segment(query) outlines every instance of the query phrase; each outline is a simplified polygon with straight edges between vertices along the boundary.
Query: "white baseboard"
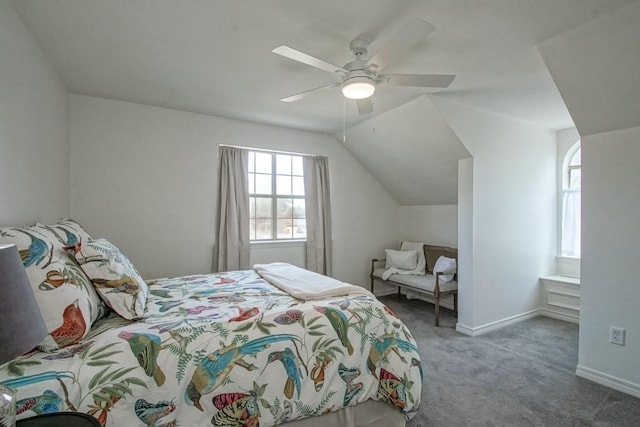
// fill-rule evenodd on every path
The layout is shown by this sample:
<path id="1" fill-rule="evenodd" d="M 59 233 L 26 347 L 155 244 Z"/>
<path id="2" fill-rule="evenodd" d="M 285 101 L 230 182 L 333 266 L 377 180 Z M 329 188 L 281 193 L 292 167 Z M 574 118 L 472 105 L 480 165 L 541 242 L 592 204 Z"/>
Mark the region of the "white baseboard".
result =
<path id="1" fill-rule="evenodd" d="M 540 309 L 535 309 L 530 311 L 492 322 L 476 327 L 470 327 L 459 322 L 456 325 L 456 331 L 469 336 L 477 336 L 524 320 L 538 316 L 541 314 Z"/>
<path id="2" fill-rule="evenodd" d="M 378 289 L 373 293 L 377 297 L 395 295 L 398 293 L 396 288 L 390 288 L 388 289 Z M 440 300 L 440 308 L 445 308 L 451 310 L 454 308 L 453 304 L 453 300 L 450 295 Z M 419 299 L 434 305 L 434 300 L 427 296 L 421 295 L 416 298 L 407 298 L 410 299 Z M 401 292 L 406 298 L 406 290 L 402 289 Z"/>
<path id="3" fill-rule="evenodd" d="M 575 315 L 552 310 L 544 308 L 541 308 L 539 314 L 543 316 L 549 317 L 565 321 L 577 324 L 579 324 L 579 315 Z"/>
<path id="4" fill-rule="evenodd" d="M 575 374 L 580 377 L 630 395 L 635 397 L 640 398 L 640 384 L 636 384 L 586 367 L 578 365 Z"/>

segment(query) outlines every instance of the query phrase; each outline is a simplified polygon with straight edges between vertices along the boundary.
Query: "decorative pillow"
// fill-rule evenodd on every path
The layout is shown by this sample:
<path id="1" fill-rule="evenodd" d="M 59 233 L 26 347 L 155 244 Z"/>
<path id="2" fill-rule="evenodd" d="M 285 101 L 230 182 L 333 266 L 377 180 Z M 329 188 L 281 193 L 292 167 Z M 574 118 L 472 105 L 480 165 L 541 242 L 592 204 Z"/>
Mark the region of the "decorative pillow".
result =
<path id="1" fill-rule="evenodd" d="M 74 251 L 77 262 L 92 281 L 101 298 L 115 311 L 124 318 L 130 320 L 142 317 L 145 311 L 148 292 L 148 287 L 126 255 L 115 246 L 105 239 L 95 239 L 83 244 L 78 249 Z"/>
<path id="2" fill-rule="evenodd" d="M 86 335 L 94 321 L 101 317 L 105 311 L 104 305 L 96 293 L 89 279 L 70 256 L 63 249 L 63 241 L 46 226 L 38 225 L 32 227 L 18 228 L 0 228 L 0 243 L 16 244 L 47 328 L 49 334 L 38 347 L 44 351 L 51 351 L 76 343 Z"/>
<path id="3" fill-rule="evenodd" d="M 455 275 L 457 268 L 457 262 L 455 258 L 449 258 L 444 256 L 440 256 L 435 263 L 433 271 L 434 276 L 438 272 L 453 272 L 453 274 L 444 274 L 440 276 L 439 280 L 443 282 L 448 282 L 452 281 Z"/>
<path id="4" fill-rule="evenodd" d="M 401 250 L 404 251 L 414 250 L 417 252 L 418 260 L 417 265 L 415 269 L 415 274 L 419 274 L 424 275 L 426 268 L 426 262 L 424 252 L 424 242 L 411 242 L 403 241 L 401 245 Z"/>
<path id="5" fill-rule="evenodd" d="M 72 246 L 78 243 L 86 242 L 92 239 L 79 223 L 72 219 L 64 218 L 55 224 L 46 225 L 38 223 L 37 226 L 47 228 L 61 240 L 65 246 Z"/>
<path id="6" fill-rule="evenodd" d="M 386 268 L 395 268 L 403 270 L 407 270 L 411 271 L 415 269 L 417 265 L 417 251 L 399 251 L 390 249 L 386 249 Z"/>

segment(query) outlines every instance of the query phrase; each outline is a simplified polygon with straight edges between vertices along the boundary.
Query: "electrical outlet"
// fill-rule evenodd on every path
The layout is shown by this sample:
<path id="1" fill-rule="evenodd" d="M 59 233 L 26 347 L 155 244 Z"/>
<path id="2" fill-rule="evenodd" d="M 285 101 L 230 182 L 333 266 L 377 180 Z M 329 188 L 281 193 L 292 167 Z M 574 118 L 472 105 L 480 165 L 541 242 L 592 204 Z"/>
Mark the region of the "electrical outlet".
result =
<path id="1" fill-rule="evenodd" d="M 616 327 L 611 327 L 610 330 L 610 341 L 611 343 L 623 346 L 625 345 L 625 329 Z"/>

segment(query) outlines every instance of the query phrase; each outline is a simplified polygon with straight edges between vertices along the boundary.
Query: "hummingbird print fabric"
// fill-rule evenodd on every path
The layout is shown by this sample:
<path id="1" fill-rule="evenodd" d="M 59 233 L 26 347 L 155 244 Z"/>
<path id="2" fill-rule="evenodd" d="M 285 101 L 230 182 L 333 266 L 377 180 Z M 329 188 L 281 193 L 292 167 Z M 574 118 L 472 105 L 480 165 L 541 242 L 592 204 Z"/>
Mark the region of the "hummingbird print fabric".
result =
<path id="1" fill-rule="evenodd" d="M 105 239 L 101 238 L 78 244 L 71 247 L 66 247 L 92 282 L 100 296 L 106 304 L 124 318 L 130 320 L 142 317 L 145 311 L 148 291 L 148 287 L 134 266 L 122 251 Z"/>
<path id="2" fill-rule="evenodd" d="M 415 342 L 406 326 L 385 306 L 372 296 L 354 295 L 307 301 L 297 299 L 266 282 L 253 270 L 159 279 L 147 282 L 149 289 L 146 312 L 140 320 L 128 320 L 114 314 L 95 323 L 87 335 L 77 343 L 53 353 L 33 352 L 0 366 L 0 382 L 18 391 L 18 419 L 53 411 L 80 411 L 94 416 L 105 426 L 257 426 L 268 427 L 299 419 L 316 416 L 370 400 L 384 401 L 410 420 L 419 407 L 422 385 L 422 368 Z"/>
<path id="3" fill-rule="evenodd" d="M 76 344 L 89 332 L 91 325 L 105 313 L 105 308 L 89 279 L 75 261 L 64 249 L 69 245 L 80 244 L 88 235 L 76 222 L 66 220 L 51 226 L 39 224 L 31 227 L 17 228 L 0 228 L 0 244 L 15 244 L 17 248 L 49 333 L 38 347 L 45 351 L 52 351 Z"/>

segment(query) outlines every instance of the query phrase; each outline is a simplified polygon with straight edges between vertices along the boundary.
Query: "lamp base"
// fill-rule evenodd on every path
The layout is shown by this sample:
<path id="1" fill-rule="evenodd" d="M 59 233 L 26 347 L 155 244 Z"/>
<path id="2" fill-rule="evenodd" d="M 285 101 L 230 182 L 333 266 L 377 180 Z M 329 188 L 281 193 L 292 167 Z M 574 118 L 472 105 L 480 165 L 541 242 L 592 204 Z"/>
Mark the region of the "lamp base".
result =
<path id="1" fill-rule="evenodd" d="M 16 423 L 16 398 L 14 390 L 1 384 L 0 385 L 0 427 L 15 427 Z"/>

